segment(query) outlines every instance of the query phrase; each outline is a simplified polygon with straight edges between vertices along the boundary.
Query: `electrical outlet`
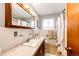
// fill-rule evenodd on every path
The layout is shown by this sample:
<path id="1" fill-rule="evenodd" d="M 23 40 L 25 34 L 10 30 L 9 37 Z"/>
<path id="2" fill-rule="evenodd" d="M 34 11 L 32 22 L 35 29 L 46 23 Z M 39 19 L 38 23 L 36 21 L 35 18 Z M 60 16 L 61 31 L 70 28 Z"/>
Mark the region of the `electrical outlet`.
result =
<path id="1" fill-rule="evenodd" d="M 16 30 L 14 33 L 14 37 L 18 36 L 18 32 Z"/>

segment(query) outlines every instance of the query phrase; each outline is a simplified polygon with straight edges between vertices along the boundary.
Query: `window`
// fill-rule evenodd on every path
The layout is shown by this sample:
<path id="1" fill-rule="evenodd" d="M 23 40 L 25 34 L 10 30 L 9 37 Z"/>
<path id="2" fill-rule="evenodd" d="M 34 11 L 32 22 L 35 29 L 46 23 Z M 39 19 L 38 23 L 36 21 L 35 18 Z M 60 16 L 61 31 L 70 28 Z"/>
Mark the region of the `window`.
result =
<path id="1" fill-rule="evenodd" d="M 54 29 L 55 27 L 55 23 L 54 18 L 49 18 L 51 19 L 44 19 L 43 22 L 43 29 Z"/>

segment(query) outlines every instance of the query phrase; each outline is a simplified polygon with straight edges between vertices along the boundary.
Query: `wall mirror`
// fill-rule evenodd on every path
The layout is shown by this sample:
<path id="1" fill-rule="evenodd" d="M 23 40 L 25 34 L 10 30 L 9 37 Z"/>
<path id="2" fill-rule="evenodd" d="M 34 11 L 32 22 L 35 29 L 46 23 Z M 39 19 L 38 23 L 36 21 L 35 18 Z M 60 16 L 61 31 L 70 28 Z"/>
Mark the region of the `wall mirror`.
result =
<path id="1" fill-rule="evenodd" d="M 29 28 L 30 29 L 35 27 L 34 22 L 35 24 L 35 17 L 33 16 L 28 8 L 24 7 L 24 5 L 20 3 L 6 3 L 5 6 L 5 27 L 9 27 L 18 28 Z"/>

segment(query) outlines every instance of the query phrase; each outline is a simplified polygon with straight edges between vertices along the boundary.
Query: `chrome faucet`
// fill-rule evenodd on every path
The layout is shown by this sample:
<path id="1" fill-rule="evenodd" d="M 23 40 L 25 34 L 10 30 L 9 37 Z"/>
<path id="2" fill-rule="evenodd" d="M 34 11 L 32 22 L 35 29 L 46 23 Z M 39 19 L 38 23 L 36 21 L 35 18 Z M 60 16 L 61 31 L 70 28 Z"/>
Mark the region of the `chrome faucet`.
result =
<path id="1" fill-rule="evenodd" d="M 28 42 L 29 42 L 31 38 L 29 38 L 25 41 Z"/>

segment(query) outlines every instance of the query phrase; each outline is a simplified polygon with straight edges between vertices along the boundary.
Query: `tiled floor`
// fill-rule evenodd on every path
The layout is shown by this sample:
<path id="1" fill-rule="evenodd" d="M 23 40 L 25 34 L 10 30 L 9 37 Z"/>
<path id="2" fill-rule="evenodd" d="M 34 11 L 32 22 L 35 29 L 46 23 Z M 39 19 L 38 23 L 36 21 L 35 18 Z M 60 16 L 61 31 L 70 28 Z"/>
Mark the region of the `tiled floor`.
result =
<path id="1" fill-rule="evenodd" d="M 45 56 L 57 56 L 49 53 L 46 53 Z"/>
<path id="2" fill-rule="evenodd" d="M 55 45 L 51 45 L 53 44 L 46 43 L 46 55 L 50 56 L 49 55 L 56 56 L 60 56 L 62 55 L 58 53 L 60 52 L 57 51 L 57 46 Z"/>

